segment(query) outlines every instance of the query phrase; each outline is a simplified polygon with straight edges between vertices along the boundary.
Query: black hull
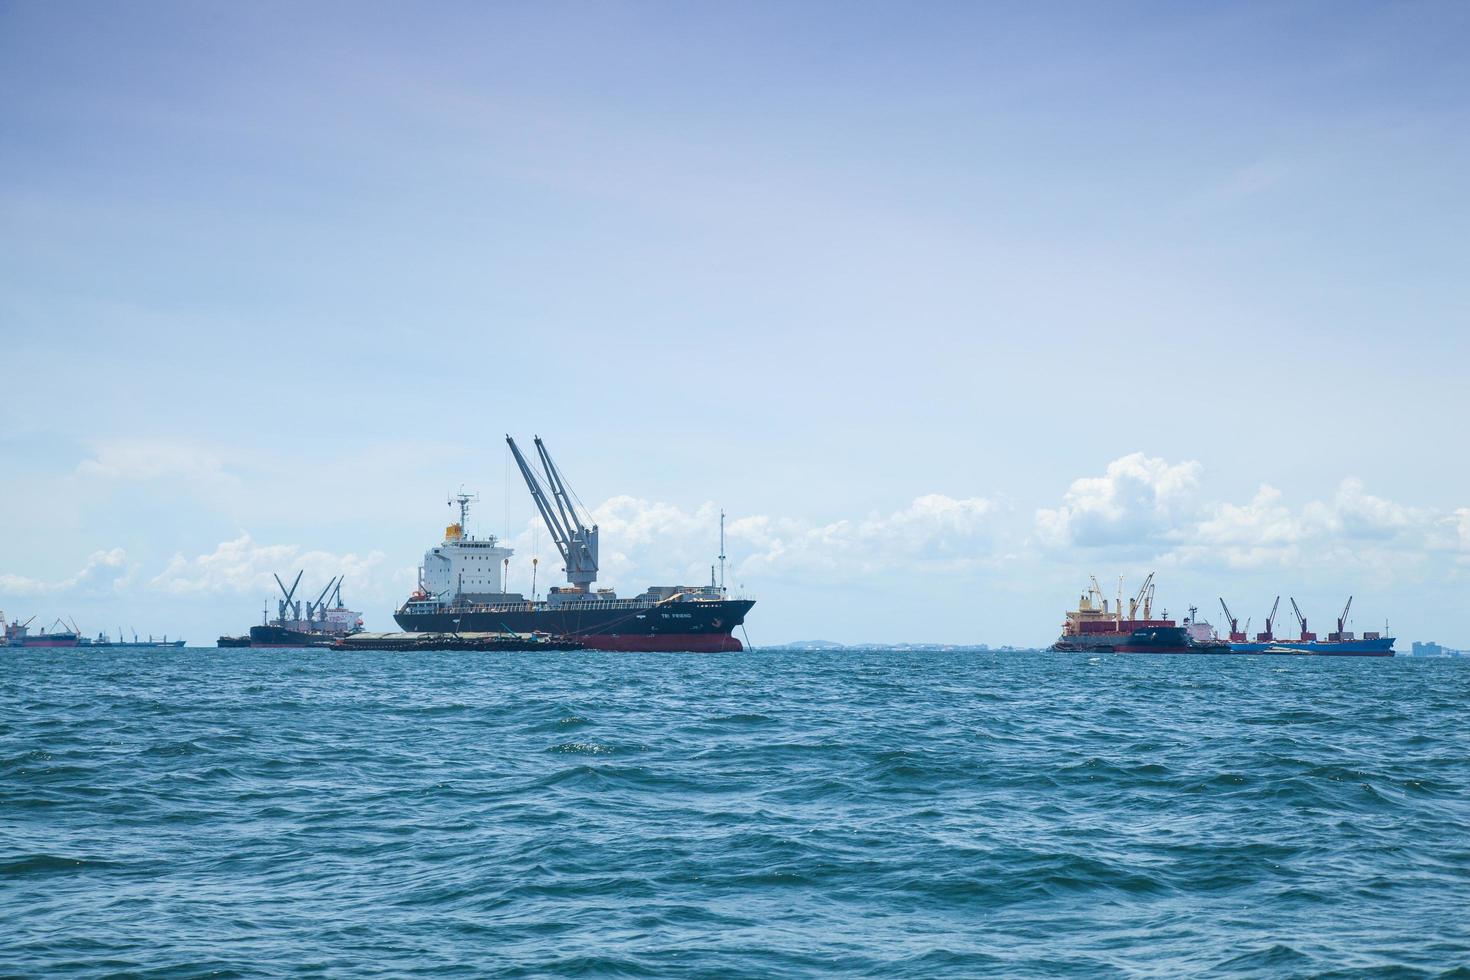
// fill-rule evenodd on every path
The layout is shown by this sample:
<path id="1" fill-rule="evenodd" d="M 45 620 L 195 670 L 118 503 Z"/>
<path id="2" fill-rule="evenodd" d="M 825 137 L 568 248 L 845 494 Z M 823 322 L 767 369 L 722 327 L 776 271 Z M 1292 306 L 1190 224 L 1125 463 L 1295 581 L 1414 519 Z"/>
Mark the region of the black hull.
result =
<path id="1" fill-rule="evenodd" d="M 413 632 L 488 632 L 543 633 L 575 640 L 594 650 L 651 651 L 734 652 L 744 648 L 732 635 L 754 603 L 751 599 L 690 602 L 640 603 L 628 601 L 573 603 L 554 608 L 540 602 L 482 606 L 426 612 L 397 612 L 394 619 L 402 629 Z"/>
<path id="2" fill-rule="evenodd" d="M 341 638 L 341 634 L 310 633 L 272 625 L 250 627 L 250 646 L 255 647 L 282 648 L 307 647 L 327 647 Z"/>
<path id="3" fill-rule="evenodd" d="M 1113 634 L 1102 634 L 1094 638 L 1070 636 L 1061 638 L 1050 649 L 1056 652 L 1184 654 L 1222 654 L 1231 652 L 1229 646 L 1223 642 L 1202 643 L 1192 640 L 1185 628 L 1174 626 L 1161 626 L 1136 630 L 1124 637 Z"/>

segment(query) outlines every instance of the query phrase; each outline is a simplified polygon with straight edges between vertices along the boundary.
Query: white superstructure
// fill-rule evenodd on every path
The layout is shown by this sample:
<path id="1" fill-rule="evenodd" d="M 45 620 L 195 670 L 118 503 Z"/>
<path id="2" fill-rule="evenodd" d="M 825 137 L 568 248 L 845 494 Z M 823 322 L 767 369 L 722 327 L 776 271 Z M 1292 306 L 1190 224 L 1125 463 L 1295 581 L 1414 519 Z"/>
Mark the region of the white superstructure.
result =
<path id="1" fill-rule="evenodd" d="M 451 602 L 460 594 L 473 601 L 485 601 L 491 597 L 500 598 L 503 594 L 505 562 L 514 554 L 513 549 L 501 546 L 493 535 L 483 538 L 474 537 L 466 533 L 468 506 L 474 497 L 462 493 L 455 497 L 460 507 L 460 522 L 446 527 L 444 542 L 426 551 L 420 573 L 420 589 L 444 602 Z"/>

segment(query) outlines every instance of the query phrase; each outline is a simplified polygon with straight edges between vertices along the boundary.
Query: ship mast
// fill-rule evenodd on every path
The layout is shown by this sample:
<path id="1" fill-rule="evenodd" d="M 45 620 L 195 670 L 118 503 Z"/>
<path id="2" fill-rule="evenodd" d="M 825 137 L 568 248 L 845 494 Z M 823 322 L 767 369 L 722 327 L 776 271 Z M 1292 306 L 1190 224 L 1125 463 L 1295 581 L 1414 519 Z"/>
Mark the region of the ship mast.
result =
<path id="1" fill-rule="evenodd" d="M 480 500 L 478 494 L 466 493 L 462 486 L 460 491 L 447 502 L 451 506 L 458 502 L 460 514 L 459 522 L 460 532 L 463 537 L 468 537 L 467 526 L 467 517 L 470 503 Z"/>
<path id="2" fill-rule="evenodd" d="M 719 561 L 719 589 L 722 595 L 725 591 L 725 564 L 726 560 L 725 547 L 725 512 L 721 508 L 720 517 L 720 552 L 718 557 Z"/>

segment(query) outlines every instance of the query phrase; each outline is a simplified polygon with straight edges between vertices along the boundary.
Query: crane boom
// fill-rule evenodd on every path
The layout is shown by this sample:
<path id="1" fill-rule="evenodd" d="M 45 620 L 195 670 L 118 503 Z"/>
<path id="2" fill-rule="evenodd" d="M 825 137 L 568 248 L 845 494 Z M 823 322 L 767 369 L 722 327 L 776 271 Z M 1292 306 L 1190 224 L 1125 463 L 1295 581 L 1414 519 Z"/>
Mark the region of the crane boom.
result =
<path id="1" fill-rule="evenodd" d="M 1136 596 L 1130 602 L 1129 619 L 1137 619 L 1137 612 L 1140 607 L 1144 607 L 1144 619 L 1150 618 L 1152 596 L 1150 591 L 1155 574 L 1151 571 L 1144 580 Z"/>
<path id="2" fill-rule="evenodd" d="M 574 532 L 585 532 L 586 528 L 583 524 L 559 471 L 552 460 L 541 439 L 537 436 L 534 441 L 547 481 L 566 527 Z"/>
<path id="3" fill-rule="evenodd" d="M 1307 620 L 1303 615 L 1293 597 L 1290 600 L 1295 615 L 1299 623 L 1300 629 L 1300 639 L 1303 641 L 1314 640 L 1318 637 L 1313 633 L 1309 632 Z"/>
<path id="4" fill-rule="evenodd" d="M 1274 623 L 1279 606 L 1280 595 L 1275 598 L 1270 612 L 1266 618 L 1264 630 L 1256 635 L 1255 639 L 1259 642 L 1270 642 L 1274 640 Z"/>
<path id="5" fill-rule="evenodd" d="M 309 610 L 309 618 L 316 616 L 321 614 L 324 608 L 324 601 L 336 582 L 336 578 L 330 579 L 326 586 L 319 595 L 317 600 L 310 605 Z"/>
<path id="6" fill-rule="evenodd" d="M 1229 626 L 1230 633 L 1234 633 L 1237 629 L 1237 619 L 1232 615 L 1230 610 L 1222 596 L 1219 600 Z"/>
<path id="7" fill-rule="evenodd" d="M 274 573 L 272 574 L 285 598 L 278 601 L 279 620 L 284 624 L 287 618 L 287 614 L 291 613 L 293 619 L 300 620 L 300 603 L 296 602 L 293 607 L 293 597 L 304 573 L 304 568 L 298 572 L 291 588 L 287 590 L 279 576 Z"/>
<path id="8" fill-rule="evenodd" d="M 507 435 L 507 441 L 541 515 L 563 559 L 568 582 L 576 592 L 589 592 L 598 572 L 598 526 L 588 527 L 581 519 L 572 495 L 539 436 L 534 439 L 546 483 L 552 492 L 550 498 L 537 475 L 521 453 L 513 438 Z"/>
<path id="9" fill-rule="evenodd" d="M 513 438 L 507 434 L 506 440 L 540 514 L 550 533 L 554 543 L 561 554 L 565 563 L 570 564 L 570 555 L 567 544 L 569 535 L 557 515 L 551 508 L 545 491 L 536 475 L 523 456 Z"/>
<path id="10" fill-rule="evenodd" d="M 1330 635 L 1329 639 L 1341 641 L 1351 639 L 1352 635 L 1346 632 L 1346 627 L 1348 615 L 1353 599 L 1350 595 L 1341 614 L 1338 618 L 1336 624 L 1336 632 Z"/>

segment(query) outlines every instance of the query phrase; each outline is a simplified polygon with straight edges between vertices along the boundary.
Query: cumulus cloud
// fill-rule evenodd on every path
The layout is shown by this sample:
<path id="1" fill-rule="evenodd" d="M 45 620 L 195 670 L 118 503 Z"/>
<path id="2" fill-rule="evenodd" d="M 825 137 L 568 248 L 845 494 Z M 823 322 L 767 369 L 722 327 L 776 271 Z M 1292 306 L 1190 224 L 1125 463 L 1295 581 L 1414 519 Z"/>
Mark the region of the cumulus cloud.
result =
<path id="1" fill-rule="evenodd" d="M 983 497 L 959 498 L 929 493 L 892 512 L 820 522 L 766 515 L 730 515 L 726 525 L 730 575 L 738 579 L 767 572 L 797 571 L 827 575 L 872 574 L 906 567 L 957 571 L 995 562 L 1000 522 L 996 503 Z M 672 504 L 619 495 L 592 509 L 602 535 L 601 578 L 625 590 L 653 584 L 655 577 L 674 577 L 684 582 L 705 580 L 718 549 L 718 507 L 710 502 L 690 511 Z M 529 529 L 514 540 L 521 565 L 529 555 L 532 538 Z M 556 555 L 541 534 L 542 574 L 551 573 L 555 581 L 556 560 L 545 566 L 546 554 Z"/>
<path id="2" fill-rule="evenodd" d="M 212 552 L 189 558 L 176 554 L 162 572 L 149 582 L 152 588 L 175 594 L 226 593 L 245 594 L 277 591 L 273 574 L 295 577 L 295 570 L 304 570 L 303 583 L 317 582 L 320 588 L 338 574 L 344 575 L 348 587 L 368 585 L 385 557 L 377 550 L 362 556 L 352 553 L 339 555 L 319 550 L 305 550 L 294 544 L 259 544 L 243 531 L 239 537 L 219 544 Z"/>
<path id="3" fill-rule="evenodd" d="M 0 574 L 0 594 L 23 595 L 27 596 L 66 593 L 84 593 L 95 594 L 122 589 L 130 583 L 137 569 L 128 565 L 125 551 L 119 547 L 108 550 L 93 552 L 79 571 L 65 579 L 48 581 L 12 574 Z"/>
<path id="4" fill-rule="evenodd" d="M 1177 464 L 1135 453 L 1111 462 L 1103 476 L 1074 480 L 1059 508 L 1037 510 L 1035 524 L 1039 538 L 1052 549 L 1139 546 L 1147 548 L 1151 559 L 1167 564 L 1253 569 L 1269 566 L 1354 564 L 1384 567 L 1422 562 L 1428 553 L 1438 550 L 1470 550 L 1470 516 L 1445 514 L 1409 506 L 1370 493 L 1359 478 L 1344 478 L 1331 497 L 1292 506 L 1277 488 L 1263 483 L 1248 503 L 1200 499 L 1201 466 L 1191 461 Z"/>
<path id="5" fill-rule="evenodd" d="M 744 517 L 731 527 L 736 537 L 753 551 L 742 563 L 741 570 L 749 573 L 769 569 L 796 569 L 824 573 L 855 572 L 870 574 L 902 568 L 930 567 L 936 570 L 973 568 L 994 560 L 999 525 L 997 504 L 986 498 L 954 498 L 937 493 L 916 497 L 907 507 L 885 514 L 875 513 L 860 519 L 840 519 L 823 525 L 768 517 Z"/>
<path id="6" fill-rule="evenodd" d="M 1148 543 L 1175 530 L 1181 522 L 1193 516 L 1202 466 L 1193 460 L 1176 464 L 1137 452 L 1110 462 L 1103 476 L 1075 479 L 1066 493 L 1061 507 L 1037 510 L 1035 521 L 1038 536 L 1043 543 L 1056 548 L 1072 545 L 1091 547 Z"/>

